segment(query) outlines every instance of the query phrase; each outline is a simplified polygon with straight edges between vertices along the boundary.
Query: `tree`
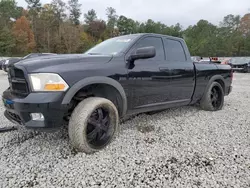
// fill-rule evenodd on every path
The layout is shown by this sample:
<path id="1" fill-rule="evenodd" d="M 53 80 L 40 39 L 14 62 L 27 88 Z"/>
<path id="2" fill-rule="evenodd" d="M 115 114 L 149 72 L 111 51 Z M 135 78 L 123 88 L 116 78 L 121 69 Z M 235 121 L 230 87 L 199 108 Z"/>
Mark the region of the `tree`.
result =
<path id="1" fill-rule="evenodd" d="M 115 33 L 115 28 L 117 24 L 117 21 L 118 17 L 116 13 L 116 10 L 114 8 L 110 7 L 109 6 L 106 10 L 106 14 L 108 18 L 107 23 L 107 29 L 105 38 L 109 37 L 113 37 L 116 36 Z"/>
<path id="2" fill-rule="evenodd" d="M 192 55 L 205 56 L 216 56 L 217 48 L 216 50 L 217 45 L 216 44 L 217 28 L 216 26 L 212 24 L 205 20 L 200 20 L 197 24 L 193 26 L 189 26 L 184 33 L 184 37 L 186 41 L 189 48 L 190 52 Z"/>
<path id="3" fill-rule="evenodd" d="M 16 51 L 22 54 L 28 53 L 33 51 L 35 47 L 35 44 L 34 35 L 30 27 L 30 23 L 29 22 L 25 16 L 22 16 L 21 18 L 17 20 L 13 27 L 13 34 L 15 38 L 16 42 Z"/>
<path id="4" fill-rule="evenodd" d="M 109 6 L 106 10 L 106 14 L 108 18 L 107 25 L 108 28 L 114 29 L 115 26 L 117 21 L 118 15 L 117 17 L 116 10 L 114 8 L 110 7 Z"/>
<path id="5" fill-rule="evenodd" d="M 66 8 L 66 4 L 61 0 L 52 0 L 52 1 L 51 5 L 52 4 L 55 16 L 57 18 L 58 24 L 63 21 L 66 17 L 66 12 L 65 14 Z M 59 25 L 58 26 L 59 28 Z"/>
<path id="6" fill-rule="evenodd" d="M 182 37 L 182 32 L 183 34 L 182 27 L 178 22 L 176 25 L 168 27 L 166 30 L 167 30 L 167 33 L 166 34 L 177 37 Z"/>
<path id="7" fill-rule="evenodd" d="M 136 29 L 136 25 L 135 21 L 131 19 L 124 16 L 120 16 L 117 22 L 117 26 L 120 33 L 120 34 L 124 35 L 125 34 L 130 34 L 135 33 Z"/>
<path id="8" fill-rule="evenodd" d="M 29 11 L 28 14 L 31 21 L 31 26 L 34 33 L 35 39 L 36 42 L 38 39 L 37 29 L 38 23 L 37 25 L 38 19 L 37 20 L 38 16 L 38 15 L 41 9 L 41 5 L 40 0 L 24 0 L 27 2 Z"/>
<path id="9" fill-rule="evenodd" d="M 58 41 L 56 40 L 57 38 L 59 25 L 60 25 L 58 20 L 56 14 L 55 6 L 51 4 L 45 4 L 42 8 L 37 21 L 38 25 L 37 30 L 37 35 L 39 36 L 36 41 L 37 45 L 37 49 L 38 51 L 47 52 L 55 51 L 53 46 L 51 45 L 57 44 Z"/>
<path id="10" fill-rule="evenodd" d="M 246 36 L 250 35 L 250 13 L 246 14 L 241 18 L 240 23 L 240 31 Z"/>
<path id="11" fill-rule="evenodd" d="M 25 0 L 28 5 L 28 8 L 31 9 L 35 9 L 39 7 L 41 7 L 41 5 L 40 0 Z"/>
<path id="12" fill-rule="evenodd" d="M 242 34 L 241 30 L 240 32 L 240 27 L 241 17 L 238 15 L 234 15 L 230 14 L 226 16 L 225 16 L 223 20 L 220 24 L 220 37 L 222 41 L 222 45 L 226 51 L 226 55 L 227 54 L 231 56 L 237 56 L 241 54 L 241 50 L 243 50 L 244 40 Z"/>
<path id="13" fill-rule="evenodd" d="M 95 41 L 94 41 L 93 37 L 91 37 L 88 33 L 84 32 L 82 32 L 80 38 L 80 46 L 78 50 L 78 51 L 82 53 L 86 51 L 95 45 Z"/>
<path id="14" fill-rule="evenodd" d="M 81 4 L 79 4 L 78 0 L 69 0 L 68 5 L 69 3 L 70 18 L 75 25 L 79 25 L 80 23 L 79 19 L 81 15 L 81 10 L 80 12 Z"/>
<path id="15" fill-rule="evenodd" d="M 231 14 L 230 14 L 226 16 L 225 16 L 222 22 L 220 22 L 220 26 L 223 27 L 229 28 L 227 29 L 231 32 L 237 30 L 238 30 L 240 23 L 240 15 L 237 15 L 235 16 Z"/>
<path id="16" fill-rule="evenodd" d="M 71 53 L 82 52 L 88 49 L 94 45 L 103 41 L 111 37 L 127 34 L 139 33 L 157 33 L 184 38 L 189 48 L 192 55 L 211 56 L 233 56 L 250 55 L 250 14 L 245 14 L 242 18 L 238 15 L 229 14 L 225 16 L 218 26 L 212 24 L 205 20 L 202 20 L 184 30 L 180 23 L 175 24 L 170 26 L 156 20 L 149 19 L 144 22 L 140 22 L 127 17 L 123 15 L 118 16 L 114 7 L 107 7 L 106 10 L 107 21 L 99 19 L 95 10 L 91 9 L 84 14 L 84 24 L 80 24 L 81 10 L 81 5 L 78 0 L 67 0 L 68 5 L 65 4 L 65 0 L 51 0 L 51 3 L 42 5 L 40 0 L 25 0 L 28 4 L 27 9 L 17 6 L 16 0 L 0 0 L 0 54 L 8 54 L 21 55 L 30 51 L 39 52 Z"/>
<path id="17" fill-rule="evenodd" d="M 77 51 L 80 45 L 80 38 L 81 32 L 80 28 L 77 27 L 70 22 L 68 21 L 66 22 L 64 22 L 61 26 L 62 38 L 62 42 L 63 44 L 66 48 L 66 53 L 72 53 Z"/>
<path id="18" fill-rule="evenodd" d="M 104 40 L 103 35 L 106 28 L 106 24 L 105 21 L 101 20 L 96 20 L 91 22 L 90 23 L 88 29 L 87 28 L 88 33 L 90 33 L 92 37 L 96 38 L 97 42 L 98 40 L 99 39 Z"/>
<path id="19" fill-rule="evenodd" d="M 11 18 L 17 19 L 21 14 L 21 12 L 20 8 L 17 7 L 17 4 L 15 0 L 1 0 L 0 3 L 0 29 L 1 29 L 9 25 L 11 21 Z"/>
<path id="20" fill-rule="evenodd" d="M 86 24 L 89 24 L 97 19 L 97 15 L 94 9 L 89 10 L 85 15 L 84 13 L 84 16 L 85 20 L 84 20 Z"/>
<path id="21" fill-rule="evenodd" d="M 5 56 L 5 55 L 7 56 L 11 55 L 12 50 L 15 46 L 15 41 L 13 36 L 10 30 L 6 27 L 4 27 L 4 28 L 0 30 L 0 55 Z"/>

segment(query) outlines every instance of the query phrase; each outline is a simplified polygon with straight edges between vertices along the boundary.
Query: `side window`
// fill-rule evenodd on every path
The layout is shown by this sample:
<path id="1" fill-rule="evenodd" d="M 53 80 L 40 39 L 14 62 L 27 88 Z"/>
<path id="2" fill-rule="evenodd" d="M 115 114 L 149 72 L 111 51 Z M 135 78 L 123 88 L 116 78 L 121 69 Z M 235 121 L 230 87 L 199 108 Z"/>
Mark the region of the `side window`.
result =
<path id="1" fill-rule="evenodd" d="M 186 56 L 182 45 L 179 41 L 170 39 L 166 39 L 165 37 L 164 42 L 166 56 L 166 60 L 168 61 L 172 61 L 181 62 L 186 61 Z"/>
<path id="2" fill-rule="evenodd" d="M 136 44 L 135 49 L 143 47 L 154 46 L 156 49 L 156 56 L 153 58 L 150 59 L 155 60 L 164 60 L 165 58 L 165 56 L 163 46 L 162 39 L 157 37 L 147 37 L 145 38 L 141 40 L 140 40 L 138 44 Z"/>

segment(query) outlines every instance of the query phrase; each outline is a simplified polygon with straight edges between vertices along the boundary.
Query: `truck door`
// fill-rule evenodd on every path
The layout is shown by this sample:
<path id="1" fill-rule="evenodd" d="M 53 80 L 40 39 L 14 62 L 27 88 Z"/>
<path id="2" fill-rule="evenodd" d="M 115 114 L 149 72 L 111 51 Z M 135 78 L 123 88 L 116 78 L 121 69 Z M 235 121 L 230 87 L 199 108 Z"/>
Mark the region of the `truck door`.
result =
<path id="1" fill-rule="evenodd" d="M 153 58 L 136 60 L 134 63 L 135 67 L 132 69 L 128 69 L 128 87 L 131 92 L 132 96 L 130 96 L 132 100 L 132 104 L 128 104 L 128 108 L 130 109 L 148 107 L 167 101 L 171 100 L 169 97 L 169 90 L 171 90 L 171 79 L 170 70 L 166 67 L 162 66 L 166 64 L 162 38 L 155 36 L 145 36 L 136 43 L 130 50 L 127 54 L 128 57 L 132 53 L 138 48 L 152 46 L 156 47 L 156 56 Z M 160 67 L 164 67 L 164 71 L 160 71 Z"/>
<path id="2" fill-rule="evenodd" d="M 184 42 L 180 40 L 172 38 L 163 37 L 165 53 L 166 55 L 166 63 L 165 67 L 166 67 L 168 73 L 166 74 L 169 74 L 168 70 L 171 70 L 171 80 L 168 84 L 171 89 L 168 91 L 171 99 L 173 101 L 187 101 L 191 99 L 195 86 L 195 76 L 194 65 L 190 58 L 188 60 L 189 54 L 188 50 Z M 162 68 L 161 71 L 165 71 Z"/>

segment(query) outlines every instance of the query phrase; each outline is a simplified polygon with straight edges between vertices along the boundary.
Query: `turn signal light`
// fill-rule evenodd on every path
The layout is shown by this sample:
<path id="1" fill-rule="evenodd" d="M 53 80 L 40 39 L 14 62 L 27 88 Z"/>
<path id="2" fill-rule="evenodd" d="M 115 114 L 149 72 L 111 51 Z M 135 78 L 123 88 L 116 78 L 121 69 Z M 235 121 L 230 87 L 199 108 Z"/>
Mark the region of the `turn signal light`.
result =
<path id="1" fill-rule="evenodd" d="M 64 84 L 46 84 L 44 88 L 45 90 L 52 91 L 64 90 L 65 86 Z"/>

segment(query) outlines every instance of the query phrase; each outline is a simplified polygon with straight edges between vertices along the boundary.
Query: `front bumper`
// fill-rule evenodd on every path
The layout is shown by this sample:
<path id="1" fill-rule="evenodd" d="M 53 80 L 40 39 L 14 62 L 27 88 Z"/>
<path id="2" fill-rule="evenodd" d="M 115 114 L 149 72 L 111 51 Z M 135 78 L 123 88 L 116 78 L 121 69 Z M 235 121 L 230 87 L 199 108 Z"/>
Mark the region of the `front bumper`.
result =
<path id="1" fill-rule="evenodd" d="M 30 93 L 27 97 L 23 98 L 18 97 L 12 94 L 9 89 L 4 92 L 2 98 L 4 104 L 5 110 L 4 114 L 6 118 L 13 122 L 18 124 L 23 125 L 27 128 L 50 128 L 52 129 L 60 127 L 62 125 L 64 116 L 67 111 L 67 105 L 62 105 L 61 103 L 64 97 L 64 93 Z M 32 120 L 30 113 L 40 113 L 44 115 L 44 120 Z"/>

